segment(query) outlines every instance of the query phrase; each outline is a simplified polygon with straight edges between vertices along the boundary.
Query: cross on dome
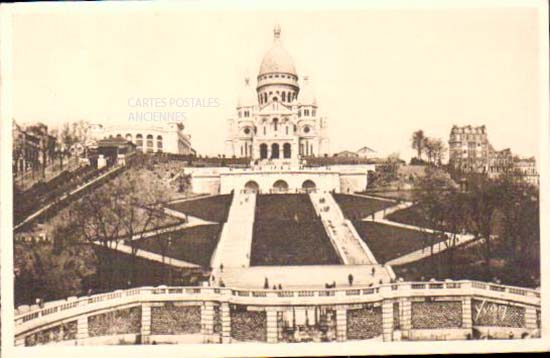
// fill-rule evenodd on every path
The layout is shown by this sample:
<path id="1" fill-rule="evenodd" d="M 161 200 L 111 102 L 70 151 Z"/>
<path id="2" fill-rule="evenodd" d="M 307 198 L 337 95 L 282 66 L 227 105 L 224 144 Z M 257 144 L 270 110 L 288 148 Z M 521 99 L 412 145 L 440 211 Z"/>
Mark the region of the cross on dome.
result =
<path id="1" fill-rule="evenodd" d="M 280 38 L 281 30 L 280 26 L 277 23 L 274 27 L 274 31 L 273 29 L 274 35 L 274 39 L 276 39 L 276 40 Z"/>

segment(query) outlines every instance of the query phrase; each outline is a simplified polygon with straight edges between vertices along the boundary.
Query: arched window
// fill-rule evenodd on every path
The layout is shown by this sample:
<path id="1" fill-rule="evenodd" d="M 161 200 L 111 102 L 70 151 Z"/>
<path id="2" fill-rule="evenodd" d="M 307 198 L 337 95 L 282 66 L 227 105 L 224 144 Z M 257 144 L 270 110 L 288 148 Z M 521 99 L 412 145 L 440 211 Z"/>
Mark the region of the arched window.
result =
<path id="1" fill-rule="evenodd" d="M 282 92 L 282 102 L 286 102 L 286 93 L 284 92 Z"/>
<path id="2" fill-rule="evenodd" d="M 283 157 L 286 158 L 291 158 L 291 144 L 289 143 L 285 143 L 283 146 Z"/>
<path id="3" fill-rule="evenodd" d="M 122 138 L 122 136 L 120 133 L 116 135 L 116 138 Z"/>
<path id="4" fill-rule="evenodd" d="M 127 141 L 132 142 L 133 140 L 132 135 L 129 133 L 128 132 L 125 136 L 125 138 Z"/>
<path id="5" fill-rule="evenodd" d="M 267 93 L 264 93 L 264 103 L 267 103 Z"/>
<path id="6" fill-rule="evenodd" d="M 153 145 L 154 145 L 153 140 L 153 135 L 149 134 L 148 136 L 147 134 L 147 144 L 146 142 L 147 148 L 147 152 L 150 153 L 154 152 Z"/>
<path id="7" fill-rule="evenodd" d="M 143 138 L 142 134 L 137 134 L 136 137 L 136 145 L 138 149 L 141 149 L 143 146 Z"/>
<path id="8" fill-rule="evenodd" d="M 278 130 L 278 118 L 275 118 L 273 119 L 274 131 L 276 131 Z"/>
<path id="9" fill-rule="evenodd" d="M 279 159 L 280 155 L 279 154 L 279 144 L 275 143 L 273 143 L 271 149 L 271 158 L 274 159 Z"/>
<path id="10" fill-rule="evenodd" d="M 160 135 L 158 135 L 157 138 L 157 152 L 163 152 L 163 137 Z"/>
<path id="11" fill-rule="evenodd" d="M 260 158 L 262 159 L 266 159 L 268 155 L 268 147 L 266 143 L 260 145 Z"/>

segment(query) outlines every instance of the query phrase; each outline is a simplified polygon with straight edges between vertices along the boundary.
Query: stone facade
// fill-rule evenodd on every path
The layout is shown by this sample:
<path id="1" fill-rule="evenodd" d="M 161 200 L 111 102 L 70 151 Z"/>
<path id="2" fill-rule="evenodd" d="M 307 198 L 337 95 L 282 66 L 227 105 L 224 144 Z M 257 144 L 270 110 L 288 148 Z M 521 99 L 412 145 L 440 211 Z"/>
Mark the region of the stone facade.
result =
<path id="1" fill-rule="evenodd" d="M 135 144 L 138 151 L 145 153 L 167 153 L 187 155 L 192 155 L 196 152 L 192 149 L 191 142 L 191 136 L 185 133 L 183 123 L 179 122 L 162 122 L 154 125 L 146 125 L 139 123 L 129 123 L 126 125 L 112 125 L 94 124 L 90 125 L 89 132 L 91 138 L 96 141 L 101 139 L 112 138 L 123 138 Z"/>
<path id="2" fill-rule="evenodd" d="M 271 160 L 286 163 L 296 163 L 303 157 L 328 155 L 329 143 L 326 118 L 319 116 L 317 102 L 309 83 L 307 76 L 300 82 L 291 57 L 282 46 L 280 37 L 281 31 L 277 26 L 274 31 L 274 42 L 272 47 L 263 58 L 257 78 L 257 84 L 254 88 L 247 77 L 238 100 L 236 111 L 236 118 L 228 119 L 228 137 L 226 141 L 226 155 L 230 157 L 242 157 L 249 158 L 254 161 L 265 160 Z"/>

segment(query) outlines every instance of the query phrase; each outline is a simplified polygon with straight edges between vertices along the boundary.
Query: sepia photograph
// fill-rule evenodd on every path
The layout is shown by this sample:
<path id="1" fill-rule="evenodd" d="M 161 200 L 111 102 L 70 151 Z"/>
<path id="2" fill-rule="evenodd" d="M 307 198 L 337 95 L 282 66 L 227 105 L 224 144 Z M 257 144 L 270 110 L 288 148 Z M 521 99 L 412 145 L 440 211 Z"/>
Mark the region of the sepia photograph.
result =
<path id="1" fill-rule="evenodd" d="M 393 6 L 355 2 L 267 6 L 186 1 L 179 4 L 142 3 L 46 4 L 16 4 L 0 6 L 2 42 L 2 250 L 2 329 L 10 328 L 1 341 L 20 356 L 38 355 L 39 346 L 58 347 L 78 356 L 80 347 L 124 346 L 139 355 L 143 345 L 176 346 L 180 355 L 191 356 L 186 346 L 218 356 L 384 354 L 406 342 L 432 342 L 421 353 L 445 353 L 475 345 L 485 352 L 498 352 L 500 343 L 515 351 L 549 348 L 543 301 L 544 271 L 542 228 L 548 168 L 548 68 L 548 8 L 545 1 L 489 2 L 484 6 L 464 6 L 457 2 L 393 2 Z M 393 353 L 412 353 L 411 347 Z"/>

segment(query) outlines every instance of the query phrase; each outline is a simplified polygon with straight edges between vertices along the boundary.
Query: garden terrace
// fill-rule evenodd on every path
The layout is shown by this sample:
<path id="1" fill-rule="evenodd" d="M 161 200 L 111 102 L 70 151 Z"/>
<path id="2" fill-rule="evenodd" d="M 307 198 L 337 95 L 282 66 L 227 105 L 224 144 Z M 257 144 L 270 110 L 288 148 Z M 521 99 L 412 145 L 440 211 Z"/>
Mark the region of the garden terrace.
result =
<path id="1" fill-rule="evenodd" d="M 258 195 L 256 200 L 255 219 L 257 221 L 271 221 L 275 220 L 284 221 L 292 221 L 301 222 L 314 220 L 318 219 L 316 212 L 307 194 L 269 194 L 265 195 Z"/>
<path id="2" fill-rule="evenodd" d="M 214 222 L 222 223 L 226 222 L 233 195 L 218 195 L 204 198 L 192 199 L 180 202 L 169 204 L 168 208 L 193 216 L 206 220 Z"/>
<path id="3" fill-rule="evenodd" d="M 354 221 L 353 223 L 362 240 L 366 243 L 379 263 L 386 262 L 404 255 L 421 249 L 427 247 L 428 251 L 430 245 L 445 240 L 445 238 L 415 230 L 407 229 L 379 223 L 367 221 Z"/>
<path id="4" fill-rule="evenodd" d="M 388 201 L 378 200 L 370 198 L 341 194 L 333 194 L 334 197 L 346 218 L 352 220 L 360 220 L 376 212 L 395 205 L 394 203 Z"/>
<path id="5" fill-rule="evenodd" d="M 168 258 L 172 258 L 193 263 L 205 267 L 209 267 L 210 260 L 220 237 L 221 225 L 216 224 L 204 225 L 190 227 L 173 232 L 165 233 L 157 236 L 137 240 L 133 243 L 140 249 L 156 253 L 157 254 L 166 256 L 168 263 Z M 171 246 L 168 248 L 168 238 L 171 238 Z"/>
<path id="6" fill-rule="evenodd" d="M 290 220 L 274 220 L 270 221 L 255 221 L 254 224 L 251 257 L 251 266 L 270 265 L 321 265 L 340 264 L 341 262 L 330 241 L 320 220 L 314 220 L 303 222 L 297 222 Z"/>

